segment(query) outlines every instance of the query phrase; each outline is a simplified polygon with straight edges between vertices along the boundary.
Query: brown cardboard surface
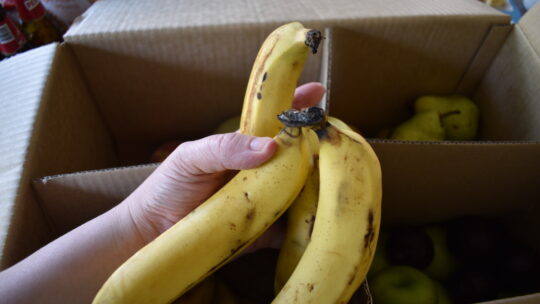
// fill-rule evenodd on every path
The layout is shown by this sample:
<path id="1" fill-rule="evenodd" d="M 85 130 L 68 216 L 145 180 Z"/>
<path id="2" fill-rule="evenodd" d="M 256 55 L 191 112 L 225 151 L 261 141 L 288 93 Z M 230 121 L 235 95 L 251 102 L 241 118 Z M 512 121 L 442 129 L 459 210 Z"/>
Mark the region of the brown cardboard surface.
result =
<path id="1" fill-rule="evenodd" d="M 158 164 L 149 164 L 140 166 L 118 168 L 94 171 L 88 171 L 48 177 L 34 180 L 33 185 L 42 204 L 44 212 L 50 220 L 56 236 L 63 234 L 106 211 L 122 201 L 142 183 L 156 168 Z"/>
<path id="2" fill-rule="evenodd" d="M 381 129 L 395 125 L 409 117 L 412 104 L 418 96 L 432 94 L 450 94 L 456 92 L 463 81 L 472 82 L 478 81 L 481 74 L 473 71 L 485 69 L 490 60 L 494 56 L 506 29 L 493 30 L 493 23 L 498 21 L 498 17 L 482 19 L 468 18 L 464 16 L 447 16 L 438 19 L 422 18 L 408 18 L 396 19 L 386 22 L 376 22 L 376 20 L 366 20 L 355 30 L 335 28 L 334 34 L 331 114 L 341 118 L 359 129 L 367 136 L 375 136 Z M 479 49 L 486 56 L 478 60 Z M 473 61 L 477 66 L 470 67 Z"/>
<path id="3" fill-rule="evenodd" d="M 383 221 L 387 224 L 442 221 L 456 216 L 480 214 L 498 216 L 509 213 L 519 213 L 528 210 L 540 200 L 540 190 L 534 181 L 540 180 L 540 159 L 529 156 L 540 154 L 540 145 L 533 143 L 506 142 L 460 143 L 433 143 L 429 144 L 413 143 L 397 143 L 389 141 L 370 140 L 381 162 L 383 177 Z"/>
<path id="4" fill-rule="evenodd" d="M 474 96 L 482 110 L 483 118 L 481 128 L 483 138 L 493 140 L 509 139 L 518 140 L 540 140 L 540 104 L 537 99 L 540 94 L 540 41 L 538 33 L 540 14 L 540 5 L 536 5 L 532 10 L 527 13 L 523 19 L 523 24 L 519 23 L 511 33 L 481 82 Z"/>
<path id="5" fill-rule="evenodd" d="M 2 64 L 1 69 L 8 72 L 8 76 L 2 79 L 2 93 L 6 92 L 2 114 L 7 116 L 1 121 L 5 125 L 1 147 L 5 150 L 6 162 L 2 163 L 7 167 L 2 172 L 2 183 L 11 183 L 11 193 L 6 191 L 7 197 L 2 197 L 2 214 L 6 219 L 2 232 L 9 235 L 2 242 L 2 267 L 8 265 L 18 260 L 50 240 L 50 230 L 30 188 L 30 179 L 47 175 L 79 171 L 85 169 L 110 167 L 117 161 L 112 141 L 89 94 L 69 49 L 53 44 L 16 56 Z M 33 241 L 29 241 L 22 245 L 18 241 L 23 235 L 32 235 Z"/>
<path id="6" fill-rule="evenodd" d="M 224 3 L 209 1 L 160 1 L 159 3 L 108 1 L 96 3 L 65 36 L 81 64 L 92 91 L 118 144 L 121 161 L 125 164 L 139 163 L 159 142 L 174 138 L 188 139 L 208 134 L 219 122 L 239 112 L 251 66 L 261 43 L 278 24 L 293 20 L 301 21 L 308 27 L 342 26 L 349 29 L 359 29 L 374 35 L 387 34 L 398 39 L 397 43 L 407 42 L 403 32 L 416 33 L 414 42 L 422 41 L 423 28 L 433 26 L 430 16 L 438 16 L 448 23 L 437 22 L 442 33 L 452 32 L 454 38 L 471 31 L 474 38 L 462 43 L 468 47 L 469 58 L 460 59 L 455 78 L 462 73 L 480 39 L 484 36 L 489 25 L 495 23 L 508 23 L 509 17 L 475 1 L 431 1 L 429 5 L 421 1 L 316 1 L 296 1 L 271 2 L 255 1 L 248 4 L 242 1 L 228 1 Z M 301 81 L 318 80 L 315 65 L 308 64 Z M 461 28 L 453 29 L 447 25 L 460 21 L 466 22 Z M 454 48 L 453 56 L 459 56 L 460 44 Z M 437 51 L 435 44 L 423 52 Z M 132 109 L 130 115 L 124 115 L 125 108 Z M 380 83 L 381 78 L 373 78 L 371 83 Z M 430 35 L 440 35 L 439 30 L 433 30 Z"/>
<path id="7" fill-rule="evenodd" d="M 26 154 L 29 147 L 35 118 L 37 114 L 42 93 L 41 89 L 44 85 L 53 60 L 56 46 L 46 47 L 0 62 L 0 69 L 2 73 L 0 80 L 0 125 L 0 152 L 1 157 L 0 168 L 0 249 L 1 266 L 5 266 L 5 261 L 10 258 L 5 256 L 5 248 L 8 235 L 21 228 L 16 221 L 22 217 L 29 219 L 34 224 L 29 226 L 34 228 L 23 243 L 19 245 L 16 251 L 29 252 L 34 249 L 33 244 L 47 238 L 46 226 L 43 216 L 29 193 L 29 188 L 21 185 L 20 180 L 24 179 Z M 21 233 L 17 235 L 10 238 L 20 237 Z"/>
<path id="8" fill-rule="evenodd" d="M 534 293 L 536 294 L 527 295 L 523 296 L 515 297 L 493 301 L 482 302 L 478 304 L 537 304 L 540 298 L 540 293 Z"/>

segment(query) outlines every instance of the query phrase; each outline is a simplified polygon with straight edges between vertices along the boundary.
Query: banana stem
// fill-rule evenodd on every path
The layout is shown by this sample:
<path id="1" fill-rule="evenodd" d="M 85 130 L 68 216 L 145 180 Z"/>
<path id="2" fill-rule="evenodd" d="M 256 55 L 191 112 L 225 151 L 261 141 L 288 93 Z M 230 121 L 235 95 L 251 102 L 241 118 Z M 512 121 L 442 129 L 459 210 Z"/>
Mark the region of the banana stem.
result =
<path id="1" fill-rule="evenodd" d="M 311 107 L 302 110 L 298 110 L 292 109 L 286 111 L 278 115 L 278 119 L 287 127 L 299 127 L 316 126 L 321 124 L 326 121 L 326 117 L 325 112 L 322 108 L 315 107 Z"/>
<path id="2" fill-rule="evenodd" d="M 324 38 L 319 30 L 313 29 L 309 30 L 306 34 L 306 38 L 305 43 L 311 50 L 313 54 L 317 53 L 318 48 L 321 41 Z"/>

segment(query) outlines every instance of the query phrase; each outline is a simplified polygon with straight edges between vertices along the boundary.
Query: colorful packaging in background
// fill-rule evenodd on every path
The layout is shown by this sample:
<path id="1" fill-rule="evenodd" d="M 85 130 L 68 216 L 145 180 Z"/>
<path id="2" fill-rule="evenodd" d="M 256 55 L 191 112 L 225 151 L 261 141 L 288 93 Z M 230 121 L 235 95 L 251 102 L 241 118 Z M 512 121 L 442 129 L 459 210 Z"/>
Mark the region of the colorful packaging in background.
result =
<path id="1" fill-rule="evenodd" d="M 88 9 L 95 0 L 41 0 L 46 9 L 53 15 L 61 21 L 67 25 L 70 25 L 76 17 L 80 16 L 86 9 Z"/>
<path id="2" fill-rule="evenodd" d="M 43 5 L 39 0 L 15 0 L 15 6 L 22 25 L 23 32 L 25 33 L 32 47 L 36 47 L 57 41 L 62 41 L 62 34 L 60 29 L 55 25 L 47 11 Z"/>
<path id="3" fill-rule="evenodd" d="M 509 15 L 512 17 L 512 22 L 517 23 L 526 12 L 534 6 L 539 0 L 478 0 L 484 2 L 489 5 L 499 10 L 500 11 Z"/>
<path id="4" fill-rule="evenodd" d="M 27 40 L 23 33 L 16 22 L 9 16 L 4 8 L 0 4 L 0 53 L 4 56 L 9 56 L 14 54 L 20 51 L 26 46 Z"/>

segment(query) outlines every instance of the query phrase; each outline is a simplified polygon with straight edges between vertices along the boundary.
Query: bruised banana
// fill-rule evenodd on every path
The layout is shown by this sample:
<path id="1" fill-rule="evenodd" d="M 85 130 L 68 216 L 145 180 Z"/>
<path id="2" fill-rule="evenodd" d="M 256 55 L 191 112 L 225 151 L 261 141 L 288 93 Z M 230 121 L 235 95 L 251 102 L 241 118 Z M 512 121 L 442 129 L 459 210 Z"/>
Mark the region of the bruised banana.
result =
<path id="1" fill-rule="evenodd" d="M 291 108 L 297 83 L 310 50 L 315 53 L 322 38 L 320 31 L 307 29 L 300 23 L 292 22 L 279 27 L 267 37 L 260 49 L 253 65 L 245 95 L 242 110 L 240 125 L 240 132 L 244 134 L 273 137 L 281 130 L 282 126 L 276 118 L 277 115 Z"/>
<path id="2" fill-rule="evenodd" d="M 280 249 L 276 267 L 274 286 L 275 293 L 277 294 L 290 277 L 309 243 L 315 219 L 319 194 L 318 148 L 315 150 L 313 167 L 300 194 L 287 211 L 287 223 L 285 236 L 282 245 Z M 328 122 L 336 127 L 347 130 L 353 131 L 346 123 L 334 117 L 328 117 Z"/>
<path id="3" fill-rule="evenodd" d="M 277 150 L 271 159 L 257 168 L 241 171 L 232 179 L 206 201 L 181 220 L 133 255 L 112 274 L 104 284 L 92 303 L 169 303 L 180 296 L 229 261 L 258 237 L 288 208 L 300 191 L 306 179 L 312 164 L 310 143 L 308 137 L 315 132 L 308 128 L 287 127 L 274 138 L 278 146 Z"/>
<path id="4" fill-rule="evenodd" d="M 381 171 L 378 159 L 367 141 L 357 133 L 328 125 L 319 131 L 319 170 L 320 174 L 319 197 L 314 225 L 310 241 L 290 278 L 275 298 L 273 303 L 347 303 L 365 278 L 374 255 L 380 226 L 382 190 Z"/>
<path id="5" fill-rule="evenodd" d="M 285 236 L 279 254 L 276 266 L 274 289 L 277 294 L 293 272 L 310 240 L 316 213 L 317 207 L 319 184 L 319 176 L 317 155 L 315 155 L 313 167 L 300 194 L 293 203 L 287 212 L 287 223 Z"/>

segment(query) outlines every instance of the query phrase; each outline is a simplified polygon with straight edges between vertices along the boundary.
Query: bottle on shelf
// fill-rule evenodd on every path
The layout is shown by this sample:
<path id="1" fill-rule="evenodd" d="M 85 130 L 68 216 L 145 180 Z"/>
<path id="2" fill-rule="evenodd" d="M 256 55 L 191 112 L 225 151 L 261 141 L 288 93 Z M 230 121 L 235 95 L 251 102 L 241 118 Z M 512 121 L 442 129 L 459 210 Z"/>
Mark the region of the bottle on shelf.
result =
<path id="1" fill-rule="evenodd" d="M 23 31 L 26 35 L 32 47 L 36 47 L 57 41 L 62 41 L 62 36 L 60 30 L 56 27 L 48 14 L 45 8 L 39 0 L 14 0 L 15 4 L 22 26 Z"/>
<path id="2" fill-rule="evenodd" d="M 3 57 L 7 57 L 24 50 L 28 48 L 27 39 L 23 33 L 19 26 L 7 13 L 3 6 L 0 5 L 0 53 Z"/>

